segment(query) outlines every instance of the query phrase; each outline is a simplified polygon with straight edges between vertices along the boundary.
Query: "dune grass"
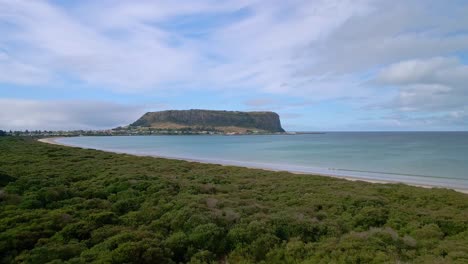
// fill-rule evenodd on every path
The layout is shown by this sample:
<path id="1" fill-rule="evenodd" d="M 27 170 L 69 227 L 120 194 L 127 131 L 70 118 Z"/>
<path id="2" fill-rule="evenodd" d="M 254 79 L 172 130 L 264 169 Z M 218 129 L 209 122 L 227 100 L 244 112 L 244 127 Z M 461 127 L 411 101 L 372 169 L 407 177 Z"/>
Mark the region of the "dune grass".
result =
<path id="1" fill-rule="evenodd" d="M 350 181 L 327 177 L 295 174 L 148 157 L 141 157 L 45 144 L 26 138 L 0 137 L 0 262 L 53 263 L 306 263 L 468 263 L 468 195 L 445 189 L 427 189 L 398 184 L 377 184 Z"/>

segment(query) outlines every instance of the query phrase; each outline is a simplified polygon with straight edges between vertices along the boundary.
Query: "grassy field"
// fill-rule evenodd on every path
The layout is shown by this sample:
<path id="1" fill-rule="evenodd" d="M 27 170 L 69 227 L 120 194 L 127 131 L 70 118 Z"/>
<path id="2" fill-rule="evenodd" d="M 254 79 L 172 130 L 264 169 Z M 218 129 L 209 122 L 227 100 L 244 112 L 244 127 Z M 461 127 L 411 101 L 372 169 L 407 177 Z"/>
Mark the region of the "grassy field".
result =
<path id="1" fill-rule="evenodd" d="M 445 189 L 427 189 L 397 184 L 376 184 L 348 181 L 334 178 L 278 172 L 147 157 L 140 157 L 45 144 L 30 139 L 0 137 L 0 263 L 48 263 L 193 263 L 468 263 L 468 195 Z"/>

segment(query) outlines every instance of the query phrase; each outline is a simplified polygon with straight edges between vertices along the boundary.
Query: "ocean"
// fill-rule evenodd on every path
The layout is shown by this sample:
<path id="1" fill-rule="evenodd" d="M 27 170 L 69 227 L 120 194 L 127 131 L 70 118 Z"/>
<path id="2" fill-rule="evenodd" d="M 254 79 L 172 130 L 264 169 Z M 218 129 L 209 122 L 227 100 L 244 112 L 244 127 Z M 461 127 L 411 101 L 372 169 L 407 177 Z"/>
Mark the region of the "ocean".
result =
<path id="1" fill-rule="evenodd" d="M 61 138 L 55 141 L 63 144 L 88 148 L 142 155 L 150 155 L 193 160 L 205 162 L 308 173 L 314 173 L 357 178 L 365 180 L 380 180 L 463 189 L 468 189 L 468 132 L 332 132 L 323 134 L 277 135 L 205 136 L 201 135 L 187 136 L 126 136 L 102 137 L 79 137 Z"/>

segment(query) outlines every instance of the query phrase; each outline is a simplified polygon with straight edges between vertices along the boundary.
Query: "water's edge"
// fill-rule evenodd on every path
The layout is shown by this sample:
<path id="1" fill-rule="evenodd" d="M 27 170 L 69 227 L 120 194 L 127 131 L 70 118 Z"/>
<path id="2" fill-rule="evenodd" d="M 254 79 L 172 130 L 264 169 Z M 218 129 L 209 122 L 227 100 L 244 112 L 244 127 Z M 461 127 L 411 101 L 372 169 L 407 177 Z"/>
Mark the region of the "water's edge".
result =
<path id="1" fill-rule="evenodd" d="M 363 181 L 372 183 L 389 184 L 401 183 L 413 186 L 427 188 L 445 188 L 452 189 L 456 191 L 468 194 L 468 189 L 462 188 L 454 184 L 443 184 L 439 182 L 430 182 L 430 178 L 441 178 L 439 177 L 431 177 L 425 176 L 425 182 L 421 182 L 421 175 L 410 175 L 363 171 L 350 170 L 346 169 L 332 168 L 304 167 L 295 165 L 291 166 L 283 164 L 278 165 L 269 163 L 250 162 L 216 159 L 203 159 L 184 156 L 177 156 L 159 155 L 120 150 L 112 150 L 62 142 L 61 139 L 67 138 L 56 137 L 48 138 L 39 139 L 40 142 L 64 146 L 82 148 L 90 148 L 103 151 L 120 154 L 128 154 L 138 156 L 147 156 L 159 158 L 163 158 L 181 160 L 192 162 L 233 166 L 237 166 L 256 169 L 261 169 L 273 171 L 285 171 L 297 174 L 307 174 L 332 177 L 354 181 Z M 393 176 L 390 180 L 388 176 Z M 401 176 L 397 178 L 394 176 Z"/>

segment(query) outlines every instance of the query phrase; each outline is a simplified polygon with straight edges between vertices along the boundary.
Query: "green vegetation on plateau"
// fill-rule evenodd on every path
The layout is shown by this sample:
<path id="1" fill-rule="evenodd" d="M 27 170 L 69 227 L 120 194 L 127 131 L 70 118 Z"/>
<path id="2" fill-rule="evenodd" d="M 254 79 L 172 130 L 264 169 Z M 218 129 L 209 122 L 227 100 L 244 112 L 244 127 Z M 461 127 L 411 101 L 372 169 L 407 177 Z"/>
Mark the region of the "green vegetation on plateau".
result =
<path id="1" fill-rule="evenodd" d="M 451 190 L 418 188 L 399 184 L 376 184 L 349 181 L 326 177 L 303 175 L 146 157 L 141 157 L 51 145 L 20 138 L 2 137 L 0 141 L 0 262 L 7 263 L 186 263 L 447 263 L 468 263 L 468 196 Z"/>

